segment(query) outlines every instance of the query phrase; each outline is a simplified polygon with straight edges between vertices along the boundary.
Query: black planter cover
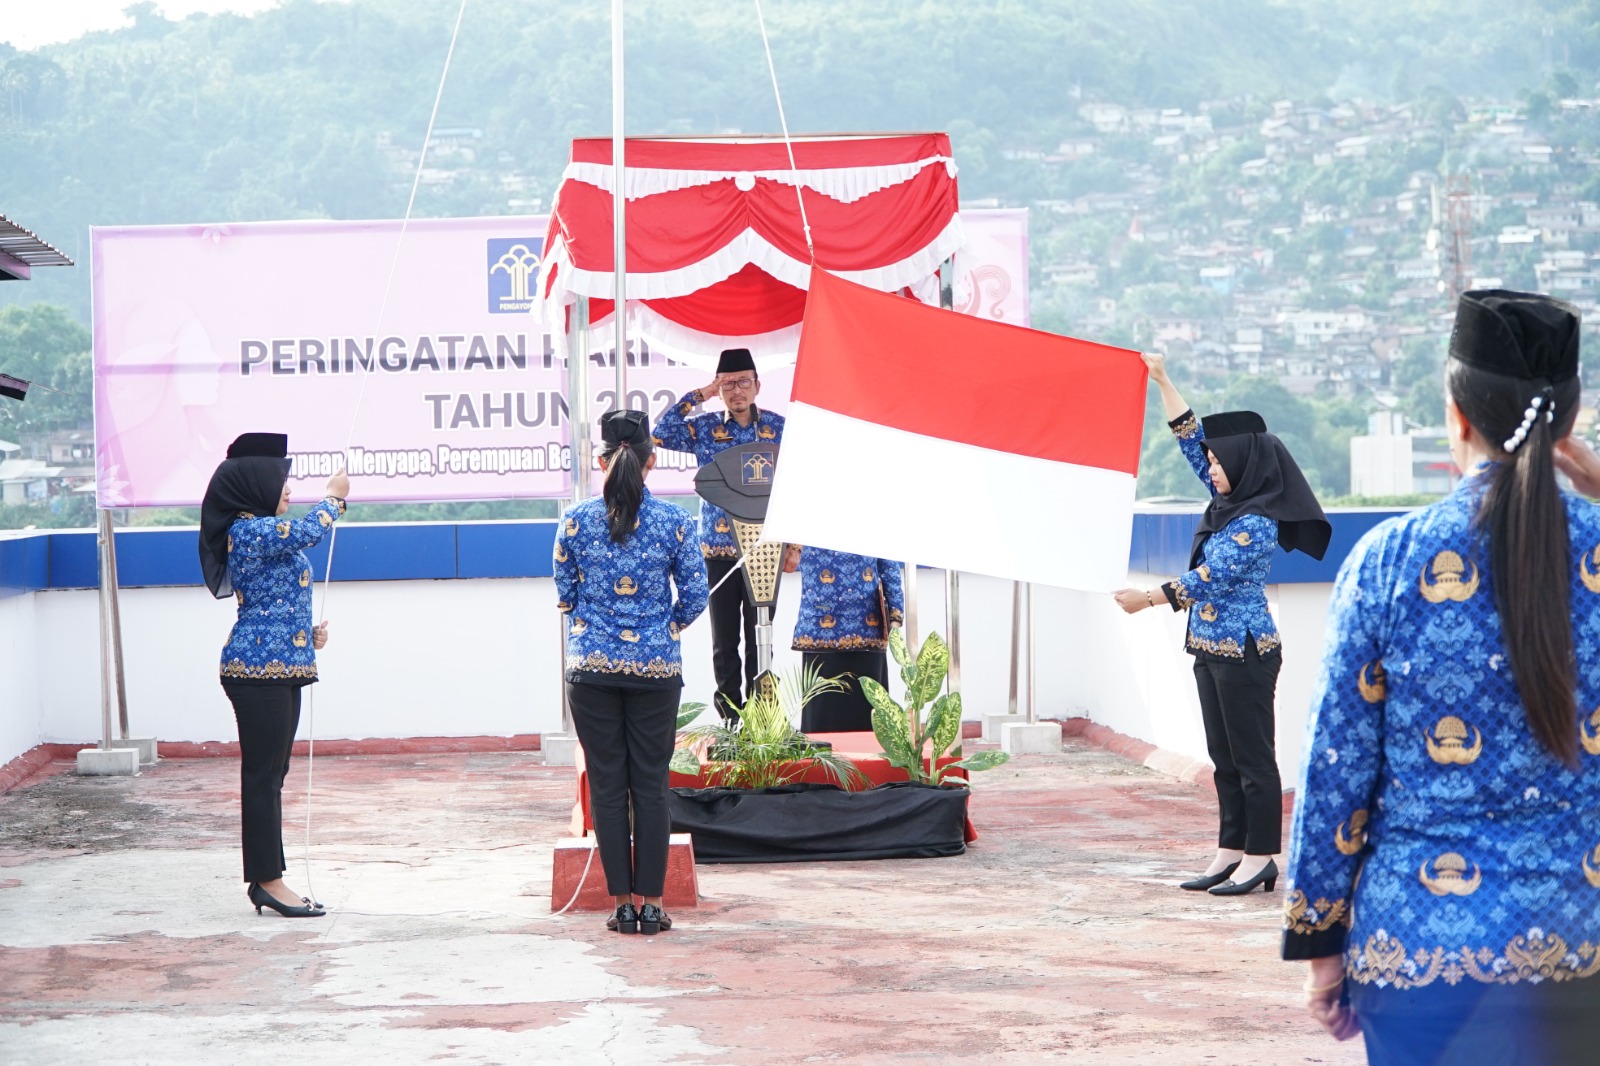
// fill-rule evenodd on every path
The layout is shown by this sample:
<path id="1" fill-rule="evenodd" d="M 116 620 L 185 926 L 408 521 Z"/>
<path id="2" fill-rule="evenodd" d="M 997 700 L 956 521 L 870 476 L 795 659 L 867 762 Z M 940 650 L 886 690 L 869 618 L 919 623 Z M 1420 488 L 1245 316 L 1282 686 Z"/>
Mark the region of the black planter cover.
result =
<path id="1" fill-rule="evenodd" d="M 968 789 L 895 782 L 852 793 L 830 784 L 794 784 L 762 789 L 705 788 L 672 788 L 669 800 L 673 833 L 691 833 L 697 863 L 751 863 L 944 857 L 964 853 Z"/>

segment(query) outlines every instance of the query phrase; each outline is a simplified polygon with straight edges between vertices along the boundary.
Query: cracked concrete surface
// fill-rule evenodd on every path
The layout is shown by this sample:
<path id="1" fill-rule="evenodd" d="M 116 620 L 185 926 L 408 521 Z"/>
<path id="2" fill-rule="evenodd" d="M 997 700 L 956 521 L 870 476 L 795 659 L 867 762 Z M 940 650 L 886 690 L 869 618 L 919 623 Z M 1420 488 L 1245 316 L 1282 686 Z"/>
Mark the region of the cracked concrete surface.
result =
<path id="1" fill-rule="evenodd" d="M 309 873 L 330 917 L 298 922 L 252 912 L 237 876 L 237 762 L 225 759 L 168 760 L 135 779 L 44 776 L 0 798 L 0 1063 L 418 1062 L 599 1064 L 940 1063 L 1358 1063 L 1361 1048 L 1325 1038 L 1300 1008 L 1302 969 L 1276 960 L 1279 894 L 1223 900 L 1174 888 L 1204 864 L 1214 825 L 1207 793 L 1070 740 L 1062 756 L 1026 756 L 978 778 L 971 810 L 981 838 L 964 856 L 941 860 L 700 867 L 701 907 L 676 913 L 677 928 L 654 938 L 608 934 L 600 914 L 550 916 L 551 846 L 565 833 L 573 795 L 572 770 L 544 767 L 534 752 L 317 758 Z M 303 891 L 304 763 L 296 759 L 286 797 L 292 884 Z"/>

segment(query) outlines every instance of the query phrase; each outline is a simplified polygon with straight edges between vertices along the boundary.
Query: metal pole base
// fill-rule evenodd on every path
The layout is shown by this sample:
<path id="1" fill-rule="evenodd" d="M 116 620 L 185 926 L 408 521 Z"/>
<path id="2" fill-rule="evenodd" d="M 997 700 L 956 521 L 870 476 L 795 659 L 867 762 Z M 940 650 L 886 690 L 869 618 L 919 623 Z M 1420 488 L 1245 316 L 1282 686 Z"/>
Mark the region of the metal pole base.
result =
<path id="1" fill-rule="evenodd" d="M 770 673 L 773 659 L 773 627 L 770 622 L 764 623 L 759 621 L 755 627 L 758 676 Z M 765 614 L 765 608 L 758 608 L 758 612 Z"/>

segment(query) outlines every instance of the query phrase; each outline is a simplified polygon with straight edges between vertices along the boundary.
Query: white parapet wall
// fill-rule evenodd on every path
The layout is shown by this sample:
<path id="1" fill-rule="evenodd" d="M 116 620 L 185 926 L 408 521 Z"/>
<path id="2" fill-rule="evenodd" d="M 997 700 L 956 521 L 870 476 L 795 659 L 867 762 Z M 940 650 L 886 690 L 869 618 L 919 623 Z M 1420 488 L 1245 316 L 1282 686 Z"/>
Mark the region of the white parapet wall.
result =
<path id="1" fill-rule="evenodd" d="M 0 597 L 0 766 L 41 742 L 42 730 L 38 633 L 36 618 L 36 593 Z"/>
<path id="2" fill-rule="evenodd" d="M 319 613 L 325 604 L 331 635 L 311 707 L 317 739 L 532 735 L 559 730 L 561 663 L 553 582 L 548 578 L 345 581 L 317 588 Z M 1042 718 L 1084 717 L 1181 755 L 1207 759 L 1189 658 L 1183 651 L 1184 616 L 1161 608 L 1125 616 L 1109 597 L 1040 587 L 1035 590 L 1037 715 Z M 0 765 L 40 743 L 88 743 L 100 739 L 100 708 L 97 595 L 92 589 L 41 590 L 0 599 Z M 230 741 L 237 737 L 230 707 L 217 682 L 217 657 L 233 619 L 232 601 L 215 601 L 199 587 L 139 587 L 120 591 L 131 732 L 165 741 Z M 966 719 L 1005 712 L 1010 688 L 1011 582 L 971 575 L 961 576 L 960 669 Z M 1296 780 L 1307 705 L 1321 648 L 1328 584 L 1269 586 L 1269 598 L 1285 640 L 1285 662 L 1278 689 L 1278 751 L 1286 787 Z M 712 691 L 709 628 L 703 621 L 685 633 L 685 700 L 709 701 Z M 919 634 L 946 632 L 943 572 L 924 569 L 918 583 Z M 799 654 L 788 649 L 799 600 L 793 583 L 782 591 L 774 629 L 778 669 L 799 664 Z M 1135 573 L 1128 583 L 1146 588 L 1164 576 Z"/>
<path id="3" fill-rule="evenodd" d="M 312 688 L 316 737 L 350 739 L 440 736 L 507 736 L 559 730 L 561 654 L 553 581 L 547 578 L 339 582 L 328 593 L 329 646 L 319 654 L 320 682 Z M 217 662 L 234 616 L 232 601 L 214 601 L 202 588 L 126 588 L 120 593 L 130 726 L 134 732 L 167 741 L 223 741 L 237 739 L 231 708 L 217 680 Z M 42 591 L 14 600 L 35 600 L 40 640 L 33 667 L 37 675 L 37 734 L 30 743 L 94 741 L 100 734 L 97 595 L 93 590 Z M 685 634 L 686 699 L 709 701 L 712 688 L 708 626 L 696 625 Z M 777 627 L 784 637 L 792 633 L 794 607 Z"/>

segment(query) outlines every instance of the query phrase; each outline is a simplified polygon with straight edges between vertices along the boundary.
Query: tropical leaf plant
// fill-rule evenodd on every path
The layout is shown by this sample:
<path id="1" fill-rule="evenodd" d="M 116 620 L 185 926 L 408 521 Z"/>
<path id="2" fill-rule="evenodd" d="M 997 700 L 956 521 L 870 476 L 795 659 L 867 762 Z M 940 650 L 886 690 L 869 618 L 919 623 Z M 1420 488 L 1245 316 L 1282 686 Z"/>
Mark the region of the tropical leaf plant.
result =
<path id="1" fill-rule="evenodd" d="M 740 712 L 737 723 L 722 722 L 683 729 L 670 767 L 674 772 L 705 775 L 708 785 L 752 789 L 787 784 L 802 776 L 811 765 L 818 766 L 839 785 L 852 790 L 866 783 L 866 778 L 851 761 L 814 744 L 798 730 L 802 709 L 813 696 L 845 689 L 842 680 L 824 677 L 814 666 L 774 674 L 771 686 L 760 684 Z M 679 729 L 693 721 L 704 705 L 685 704 L 679 714 Z"/>
<path id="2" fill-rule="evenodd" d="M 677 717 L 675 727 L 675 733 L 680 733 L 697 719 L 707 706 L 705 703 L 695 702 L 681 704 Z"/>
<path id="3" fill-rule="evenodd" d="M 972 772 L 986 770 L 1007 762 L 1009 754 L 995 750 L 979 752 L 940 767 L 939 762 L 959 740 L 962 718 L 961 695 L 957 692 L 939 694 L 949 669 L 949 648 L 937 633 L 931 633 L 913 658 L 900 627 L 890 631 L 889 646 L 908 693 L 905 707 L 894 700 L 883 686 L 871 678 L 860 678 L 861 687 L 871 705 L 873 731 L 891 765 L 904 769 L 913 782 L 929 784 L 961 783 L 961 777 L 946 777 L 956 768 Z"/>

